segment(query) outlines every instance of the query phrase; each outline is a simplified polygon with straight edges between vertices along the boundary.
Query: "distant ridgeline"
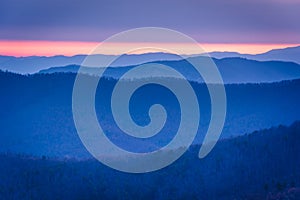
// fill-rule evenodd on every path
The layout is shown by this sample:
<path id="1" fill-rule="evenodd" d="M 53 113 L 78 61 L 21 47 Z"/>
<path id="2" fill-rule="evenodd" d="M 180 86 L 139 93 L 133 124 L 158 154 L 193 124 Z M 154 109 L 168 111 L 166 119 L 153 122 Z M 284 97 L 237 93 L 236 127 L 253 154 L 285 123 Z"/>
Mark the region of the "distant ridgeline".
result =
<path id="1" fill-rule="evenodd" d="M 215 52 L 192 55 L 184 55 L 180 56 L 175 54 L 158 52 L 141 54 L 125 54 L 120 56 L 118 55 L 106 55 L 100 54 L 90 55 L 88 56 L 94 60 L 97 60 L 97 64 L 99 67 L 104 66 L 108 62 L 114 60 L 111 65 L 114 67 L 126 66 L 139 65 L 139 64 L 157 61 L 178 61 L 184 58 L 192 58 L 202 56 L 210 56 L 217 59 L 230 58 L 230 64 L 234 65 L 236 59 L 242 58 L 242 60 L 247 59 L 259 61 L 277 61 L 292 62 L 300 64 L 300 46 L 299 46 L 282 49 L 274 49 L 265 53 L 250 55 L 252 54 L 242 54 L 235 52 Z M 60 66 L 75 65 L 81 65 L 85 59 L 87 55 L 63 56 L 64 55 L 50 56 L 49 57 L 43 56 L 31 56 L 25 57 L 3 56 L 0 55 L 0 70 L 7 70 L 11 72 L 19 73 L 24 74 L 30 74 L 39 72 L 40 70 L 44 70 L 48 68 Z M 231 60 L 233 57 L 235 60 Z"/>
<path id="2" fill-rule="evenodd" d="M 260 61 L 250 60 L 243 58 L 224 58 L 220 59 L 213 59 L 220 72 L 225 83 L 253 83 L 276 82 L 284 80 L 289 80 L 296 79 L 300 78 L 300 65 L 292 62 L 272 61 Z M 193 80 L 199 82 L 203 82 L 203 80 L 198 78 L 195 71 L 191 70 L 194 67 L 186 60 L 177 60 L 175 61 L 160 61 L 152 62 L 155 69 L 155 63 L 161 64 L 172 67 L 180 72 L 186 76 L 189 80 Z M 78 65 L 67 65 L 69 66 L 53 67 L 47 69 L 41 70 L 38 72 L 44 74 L 59 73 L 77 73 L 80 66 Z M 109 77 L 114 78 L 127 71 L 135 66 L 125 66 L 119 67 L 115 66 L 108 69 L 110 70 Z M 103 68 L 82 67 L 84 68 L 84 73 L 89 74 L 97 74 L 97 72 L 103 70 Z M 199 56 L 201 57 L 196 57 L 188 58 L 188 60 L 196 60 L 200 63 L 207 58 Z M 147 78 L 148 74 L 145 68 L 144 73 L 138 74 L 139 78 Z M 157 66 L 157 70 L 163 71 L 163 69 Z"/>
<path id="3" fill-rule="evenodd" d="M 72 92 L 75 74 L 70 73 L 38 74 L 25 76 L 11 73 L 0 72 L 0 91 L 1 95 L 0 102 L 0 152 L 6 152 L 26 154 L 36 156 L 45 156 L 61 158 L 67 157 L 84 158 L 90 158 L 90 154 L 86 151 L 77 134 L 72 117 Z M 234 137 L 262 129 L 280 125 L 288 125 L 300 119 L 300 108 L 299 104 L 300 96 L 300 80 L 294 80 L 274 83 L 252 84 L 229 84 L 225 86 L 227 94 L 227 116 L 223 132 L 221 136 L 222 139 Z M 141 140 L 136 146 L 136 141 L 129 137 L 125 138 L 116 131 L 116 123 L 112 120 L 111 113 L 107 107 L 100 103 L 100 93 L 96 92 L 96 108 L 98 120 L 106 131 L 108 136 L 113 142 L 126 149 L 141 152 L 153 150 L 168 143 L 172 138 L 176 130 L 179 117 L 178 106 L 175 100 L 162 89 L 150 88 L 144 96 L 136 94 L 131 103 L 131 112 L 135 121 L 139 124 L 145 124 L 149 123 L 147 106 L 153 104 L 153 99 L 158 99 L 165 107 L 168 114 L 167 122 L 164 131 L 171 134 L 160 137 L 159 141 L 147 140 Z M 200 127 L 194 144 L 200 144 L 206 132 L 210 119 L 210 100 L 206 85 L 202 83 L 191 82 L 199 100 L 201 115 Z M 101 78 L 103 89 L 102 93 L 109 93 L 117 81 L 113 78 Z M 182 81 L 178 79 L 170 79 L 170 81 Z M 147 98 L 147 94 L 151 97 L 155 98 Z"/>

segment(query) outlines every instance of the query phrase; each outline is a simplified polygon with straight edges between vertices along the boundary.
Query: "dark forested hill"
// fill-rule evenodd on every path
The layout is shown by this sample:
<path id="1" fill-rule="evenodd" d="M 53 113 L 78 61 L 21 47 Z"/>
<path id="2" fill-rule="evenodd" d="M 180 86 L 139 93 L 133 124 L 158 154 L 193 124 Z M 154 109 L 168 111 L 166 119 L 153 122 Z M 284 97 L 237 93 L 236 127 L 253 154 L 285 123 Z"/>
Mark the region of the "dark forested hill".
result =
<path id="1" fill-rule="evenodd" d="M 195 145 L 178 160 L 166 168 L 155 172 L 144 174 L 129 174 L 116 171 L 109 168 L 92 159 L 85 160 L 63 159 L 57 160 L 44 157 L 33 157 L 9 154 L 0 154 L 0 199 L 119 199 L 222 199 L 272 199 L 276 200 L 283 199 L 298 200 L 300 196 L 300 122 L 297 122 L 288 127 L 280 126 L 231 139 L 221 140 L 207 157 L 201 160 L 197 158 L 199 146 Z"/>

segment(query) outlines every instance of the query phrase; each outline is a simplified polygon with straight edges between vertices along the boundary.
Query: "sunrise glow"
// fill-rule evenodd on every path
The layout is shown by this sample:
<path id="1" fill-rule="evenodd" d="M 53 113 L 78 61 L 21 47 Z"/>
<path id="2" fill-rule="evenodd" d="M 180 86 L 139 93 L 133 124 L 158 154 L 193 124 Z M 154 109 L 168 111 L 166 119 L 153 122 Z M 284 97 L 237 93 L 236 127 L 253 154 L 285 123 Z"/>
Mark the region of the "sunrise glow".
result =
<path id="1" fill-rule="evenodd" d="M 65 41 L 0 41 L 0 55 L 17 56 L 17 57 L 24 56 L 48 56 L 61 55 L 70 56 L 80 54 L 88 54 L 92 52 L 95 47 L 101 43 L 95 42 Z M 199 44 L 206 52 L 219 51 L 229 51 L 243 53 L 254 54 L 263 53 L 272 49 L 283 48 L 300 45 L 298 44 L 225 44 L 207 43 L 205 44 Z M 131 45 L 134 47 L 137 44 L 123 43 L 111 43 L 104 49 L 98 53 L 114 55 L 119 54 L 123 52 L 125 46 L 127 47 Z M 201 52 L 197 49 L 188 44 L 176 43 L 165 43 L 160 45 L 166 49 L 170 48 L 174 48 L 183 49 L 186 54 L 196 54 Z M 148 48 L 148 49 L 137 51 L 131 53 L 143 53 L 159 51 Z M 151 44 L 138 44 L 142 47 L 151 47 Z"/>

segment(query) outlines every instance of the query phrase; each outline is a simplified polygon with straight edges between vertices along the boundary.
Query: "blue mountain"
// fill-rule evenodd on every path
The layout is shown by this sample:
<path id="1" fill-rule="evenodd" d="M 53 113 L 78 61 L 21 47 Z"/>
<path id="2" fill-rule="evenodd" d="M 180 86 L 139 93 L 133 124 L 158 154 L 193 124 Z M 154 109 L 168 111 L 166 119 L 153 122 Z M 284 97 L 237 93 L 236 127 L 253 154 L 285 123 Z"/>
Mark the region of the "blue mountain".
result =
<path id="1" fill-rule="evenodd" d="M 40 156 L 17 155 L 10 153 L 0 154 L 0 198 L 5 199 L 45 199 L 122 199 L 129 200 L 137 198 L 142 199 L 216 199 L 224 200 L 231 199 L 270 199 L 278 200 L 283 199 L 296 200 L 300 199 L 300 159 L 299 155 L 300 147 L 299 143 L 300 137 L 300 122 L 296 122 L 289 126 L 280 126 L 255 132 L 235 138 L 219 141 L 216 146 L 208 156 L 200 160 L 197 155 L 200 146 L 196 145 L 191 147 L 181 158 L 168 167 L 152 173 L 142 174 L 131 174 L 118 172 L 107 167 L 92 158 L 83 160 L 71 159 L 57 159 Z"/>
<path id="2" fill-rule="evenodd" d="M 26 76 L 10 73 L 0 72 L 0 91 L 1 95 L 0 104 L 0 152 L 8 152 L 21 153 L 41 156 L 89 158 L 90 156 L 80 141 L 74 125 L 72 113 L 72 92 L 75 74 L 38 74 Z M 300 108 L 299 104 L 300 94 L 300 80 L 294 80 L 275 83 L 253 84 L 231 84 L 225 85 L 227 96 L 227 114 L 224 128 L 221 138 L 229 138 L 245 134 L 257 130 L 274 126 L 281 124 L 286 125 L 300 119 Z M 113 142 L 130 150 L 134 149 L 139 152 L 156 149 L 170 141 L 177 129 L 176 125 L 180 117 L 178 102 L 164 89 L 152 87 L 141 93 L 136 93 L 132 101 L 131 113 L 138 124 L 147 124 L 147 106 L 157 103 L 162 103 L 169 115 L 164 129 L 158 140 L 141 140 L 137 141 L 132 138 L 128 137 L 117 129 L 110 110 L 105 97 L 111 92 L 117 80 L 101 78 L 102 86 L 96 94 L 96 109 L 99 121 Z M 198 97 L 201 114 L 200 128 L 194 143 L 200 144 L 209 125 L 211 104 L 206 85 L 198 82 L 190 82 Z M 169 79 L 175 83 L 180 84 L 181 79 Z"/>
<path id="3" fill-rule="evenodd" d="M 225 84 L 226 83 L 255 83 L 272 82 L 276 82 L 284 80 L 290 80 L 300 78 L 300 65 L 292 62 L 272 61 L 258 61 L 235 57 L 237 58 L 233 58 L 213 59 L 220 72 Z M 199 57 L 195 57 L 189 58 L 185 60 L 169 61 L 157 61 L 151 63 L 159 63 L 168 66 L 172 67 L 183 72 L 188 78 L 192 80 L 196 80 L 201 82 L 203 80 L 194 76 L 195 72 L 189 69 L 194 67 L 186 60 L 197 60 L 201 61 L 207 58 L 201 56 Z M 39 71 L 39 73 L 45 74 L 58 73 L 77 73 L 80 66 L 78 65 L 67 65 L 69 66 L 55 67 Z M 111 70 L 110 76 L 114 78 L 118 77 L 120 73 L 122 73 L 134 67 L 135 66 L 112 67 Z M 85 67 L 84 71 L 88 74 L 95 74 L 98 69 L 93 68 L 89 67 Z M 148 74 L 151 74 L 144 70 L 144 73 L 140 74 L 138 78 L 147 78 Z M 156 69 L 161 71 L 163 69 Z"/>
<path id="4" fill-rule="evenodd" d="M 235 52 L 213 52 L 209 53 L 210 56 L 221 59 L 221 58 L 238 57 L 244 58 L 261 61 L 281 61 L 294 62 L 300 64 L 300 46 L 296 46 L 294 47 L 290 47 L 282 49 L 274 49 L 264 53 L 258 54 L 242 54 Z"/>
<path id="5" fill-rule="evenodd" d="M 46 69 L 50 67 L 70 65 L 75 64 L 79 65 L 83 62 L 87 55 L 64 56 L 60 55 L 61 56 L 52 56 L 48 57 L 44 56 L 15 57 L 11 56 L 0 56 L 0 70 L 1 70 L 24 74 L 28 74 L 35 73 L 43 69 Z M 123 66 L 134 65 L 143 63 L 148 62 L 160 60 L 177 60 L 182 58 L 177 55 L 165 53 L 146 53 L 144 54 L 131 54 L 129 55 L 125 54 L 120 57 L 113 55 L 104 55 L 100 54 L 94 55 L 90 55 L 96 59 L 104 61 L 98 65 L 101 66 L 108 60 L 112 59 L 116 59 L 112 66 Z"/>
<path id="6" fill-rule="evenodd" d="M 7 71 L 24 74 L 30 74 L 38 72 L 38 71 L 53 67 L 71 65 L 81 65 L 81 64 L 87 55 L 63 56 L 52 56 L 48 57 L 42 56 L 17 57 L 9 56 L 0 56 L 0 70 Z M 300 46 L 296 47 L 291 47 L 283 49 L 276 49 L 260 54 L 240 54 L 236 52 L 213 52 L 209 53 L 210 56 L 219 59 L 233 57 L 237 57 L 246 58 L 251 60 L 266 61 L 279 61 L 294 62 L 300 64 L 300 58 L 299 60 L 300 50 Z M 119 56 L 111 55 L 91 55 L 102 59 L 103 63 L 99 63 L 99 67 L 103 66 L 103 64 L 106 60 L 111 59 L 115 59 L 117 60 L 113 64 L 112 66 L 126 66 L 140 64 L 147 62 L 158 61 L 170 61 L 179 60 L 182 58 L 178 55 L 167 53 L 144 53 L 146 54 L 128 55 L 123 55 L 117 59 L 115 58 Z M 183 55 L 184 58 L 191 57 L 196 57 L 200 55 Z M 207 56 L 207 54 L 203 54 L 205 55 L 200 56 Z"/>

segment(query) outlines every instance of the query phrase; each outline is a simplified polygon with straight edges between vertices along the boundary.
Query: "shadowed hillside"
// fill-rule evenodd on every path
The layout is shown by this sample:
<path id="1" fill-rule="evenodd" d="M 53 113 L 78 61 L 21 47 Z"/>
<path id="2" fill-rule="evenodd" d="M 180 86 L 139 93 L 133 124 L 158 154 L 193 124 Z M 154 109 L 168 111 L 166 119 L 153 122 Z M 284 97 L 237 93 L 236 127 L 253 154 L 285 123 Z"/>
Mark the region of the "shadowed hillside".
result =
<path id="1" fill-rule="evenodd" d="M 300 123 L 296 122 L 289 127 L 283 126 L 259 131 L 232 139 L 220 140 L 211 153 L 203 159 L 197 159 L 199 146 L 194 146 L 173 164 L 164 169 L 155 172 L 144 174 L 129 174 L 116 171 L 109 168 L 92 159 L 85 160 L 63 159 L 57 160 L 44 157 L 32 157 L 8 154 L 0 154 L 0 199 L 51 199 L 55 198 L 62 199 L 130 199 L 134 198 L 145 199 L 272 199 L 287 199 L 296 200 L 300 198 L 300 147 L 297 143 L 300 139 Z"/>

